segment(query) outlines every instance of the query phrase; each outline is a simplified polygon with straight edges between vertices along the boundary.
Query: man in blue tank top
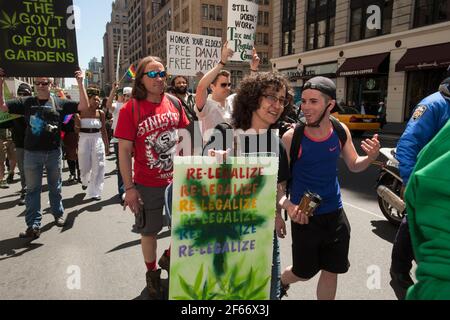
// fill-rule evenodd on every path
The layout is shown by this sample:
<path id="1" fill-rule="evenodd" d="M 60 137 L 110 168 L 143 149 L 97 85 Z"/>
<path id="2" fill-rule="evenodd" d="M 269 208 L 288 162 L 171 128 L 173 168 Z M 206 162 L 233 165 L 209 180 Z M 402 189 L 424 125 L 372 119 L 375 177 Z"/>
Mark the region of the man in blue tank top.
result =
<path id="1" fill-rule="evenodd" d="M 337 177 L 337 163 L 340 153 L 351 172 L 360 172 L 364 170 L 378 157 L 380 145 L 376 134 L 373 138 L 362 141 L 361 147 L 367 156 L 359 156 L 354 147 L 349 129 L 341 123 L 347 136 L 346 142 L 342 144 L 340 139 L 330 120 L 330 113 L 336 103 L 336 87 L 333 81 L 324 77 L 314 77 L 304 84 L 301 108 L 305 116 L 306 124 L 297 157 L 289 160 L 294 162 L 292 167 L 290 187 L 290 197 L 285 196 L 280 199 L 279 204 L 287 211 L 292 223 L 292 245 L 293 265 L 288 267 L 282 274 L 281 280 L 284 294 L 291 283 L 308 280 L 321 271 L 317 289 L 317 296 L 318 300 L 335 298 L 337 283 L 337 274 L 348 272 L 349 264 L 348 257 L 350 233 L 350 227 L 343 209 L 339 184 Z M 305 192 L 317 193 L 322 199 L 313 216 L 307 216 L 299 207 L 299 203 Z M 288 156 L 292 146 L 294 129 L 290 129 L 282 138 Z"/>

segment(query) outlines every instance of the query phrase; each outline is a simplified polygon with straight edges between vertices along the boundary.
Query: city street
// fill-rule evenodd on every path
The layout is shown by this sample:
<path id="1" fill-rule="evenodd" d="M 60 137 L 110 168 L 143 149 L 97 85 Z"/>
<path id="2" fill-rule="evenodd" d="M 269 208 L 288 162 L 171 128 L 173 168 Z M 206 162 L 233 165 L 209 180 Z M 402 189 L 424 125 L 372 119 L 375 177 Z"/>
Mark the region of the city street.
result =
<path id="1" fill-rule="evenodd" d="M 24 207 L 17 206 L 19 186 L 18 177 L 10 189 L 0 190 L 0 299 L 145 299 L 145 267 L 140 249 L 139 236 L 130 232 L 134 220 L 130 211 L 123 211 L 116 196 L 117 191 L 114 156 L 109 156 L 107 162 L 107 173 L 102 201 L 84 201 L 85 194 L 80 184 L 72 185 L 64 183 L 63 196 L 67 222 L 65 227 L 59 228 L 54 225 L 53 218 L 49 212 L 48 195 L 45 187 L 41 199 L 44 212 L 41 237 L 34 241 L 18 238 L 18 233 L 25 230 Z M 375 186 L 378 168 L 374 167 L 360 174 L 349 173 L 342 162 L 339 167 L 344 206 L 352 228 L 350 255 L 351 266 L 348 273 L 339 277 L 337 299 L 360 299 L 364 300 L 385 299 L 398 299 L 390 284 L 389 270 L 391 249 L 396 230 L 383 216 L 378 206 Z M 286 299 L 316 299 L 315 290 L 318 276 L 308 282 L 293 284 Z M 283 269 L 291 263 L 290 235 L 281 242 L 281 261 Z M 158 256 L 170 245 L 169 230 L 163 229 L 160 238 Z M 396 142 L 390 139 L 381 141 L 383 147 L 394 146 Z M 69 175 L 67 165 L 63 173 L 63 181 L 67 180 Z M 359 141 L 354 141 L 360 154 Z M 288 223 L 288 234 L 290 234 L 290 223 Z M 79 279 L 73 276 L 80 274 Z"/>

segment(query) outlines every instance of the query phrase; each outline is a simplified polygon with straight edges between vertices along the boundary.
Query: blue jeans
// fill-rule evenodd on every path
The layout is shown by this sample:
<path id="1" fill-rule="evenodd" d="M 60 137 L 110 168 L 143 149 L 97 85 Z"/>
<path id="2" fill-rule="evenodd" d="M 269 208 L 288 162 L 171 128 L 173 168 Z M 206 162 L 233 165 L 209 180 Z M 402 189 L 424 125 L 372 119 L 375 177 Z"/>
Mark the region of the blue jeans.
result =
<path id="1" fill-rule="evenodd" d="M 276 231 L 274 231 L 273 246 L 273 254 L 272 265 L 271 276 L 270 299 L 273 300 L 280 300 L 281 286 L 281 271 L 280 256 L 279 241 L 277 236 Z"/>
<path id="2" fill-rule="evenodd" d="M 47 178 L 49 193 L 49 197 L 52 214 L 57 218 L 62 216 L 64 209 L 62 203 L 61 189 L 62 185 L 61 173 L 62 155 L 61 148 L 49 151 L 31 151 L 25 150 L 24 159 L 24 168 L 27 187 L 26 197 L 25 201 L 26 205 L 26 212 L 25 219 L 28 227 L 36 228 L 40 228 L 42 219 L 41 206 L 42 179 L 43 175 L 43 169 L 45 166 L 47 173 Z"/>

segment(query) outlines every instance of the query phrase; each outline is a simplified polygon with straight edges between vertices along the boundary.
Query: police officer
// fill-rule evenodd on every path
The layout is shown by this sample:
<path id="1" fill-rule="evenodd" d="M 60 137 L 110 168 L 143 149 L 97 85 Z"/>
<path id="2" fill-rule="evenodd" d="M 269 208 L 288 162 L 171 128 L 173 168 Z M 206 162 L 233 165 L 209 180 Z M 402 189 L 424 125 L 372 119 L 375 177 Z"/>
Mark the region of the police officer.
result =
<path id="1" fill-rule="evenodd" d="M 396 156 L 399 162 L 399 167 L 400 173 L 404 186 L 406 186 L 416 163 L 418 154 L 421 150 L 438 132 L 446 123 L 450 118 L 450 76 L 440 84 L 438 91 L 428 96 L 419 102 L 405 130 L 398 143 Z M 390 273 L 393 281 L 401 287 L 406 289 L 414 283 L 410 276 L 410 271 L 414 257 L 411 242 L 407 220 L 406 216 L 402 221 L 397 233 L 394 243 L 392 252 Z"/>

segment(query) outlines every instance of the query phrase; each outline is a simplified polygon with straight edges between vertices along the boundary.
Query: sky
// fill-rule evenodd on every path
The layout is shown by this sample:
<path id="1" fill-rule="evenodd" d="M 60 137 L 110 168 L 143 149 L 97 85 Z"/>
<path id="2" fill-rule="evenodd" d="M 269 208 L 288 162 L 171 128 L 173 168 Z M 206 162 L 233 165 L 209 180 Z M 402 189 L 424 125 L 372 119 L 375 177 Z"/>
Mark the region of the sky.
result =
<path id="1" fill-rule="evenodd" d="M 90 60 L 95 56 L 99 62 L 103 54 L 103 36 L 106 30 L 106 23 L 111 19 L 111 5 L 114 0 L 73 0 L 74 5 L 80 7 L 80 28 L 76 31 L 77 37 L 77 44 L 79 64 L 82 69 L 86 69 Z M 76 83 L 75 79 L 69 77 L 66 81 L 66 87 Z"/>

